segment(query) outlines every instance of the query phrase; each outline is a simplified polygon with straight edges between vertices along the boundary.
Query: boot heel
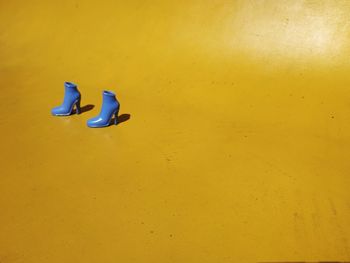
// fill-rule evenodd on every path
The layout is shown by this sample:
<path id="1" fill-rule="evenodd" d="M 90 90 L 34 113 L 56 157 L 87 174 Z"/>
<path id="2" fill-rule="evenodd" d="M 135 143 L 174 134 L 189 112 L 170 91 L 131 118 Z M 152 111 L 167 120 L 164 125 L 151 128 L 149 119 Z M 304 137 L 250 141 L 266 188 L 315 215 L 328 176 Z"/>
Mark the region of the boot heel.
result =
<path id="1" fill-rule="evenodd" d="M 119 107 L 114 114 L 114 125 L 117 125 L 118 123 L 118 119 Z"/>
<path id="2" fill-rule="evenodd" d="M 76 113 L 79 114 L 81 113 L 81 109 L 80 105 L 81 103 L 81 99 L 79 99 L 76 103 Z"/>

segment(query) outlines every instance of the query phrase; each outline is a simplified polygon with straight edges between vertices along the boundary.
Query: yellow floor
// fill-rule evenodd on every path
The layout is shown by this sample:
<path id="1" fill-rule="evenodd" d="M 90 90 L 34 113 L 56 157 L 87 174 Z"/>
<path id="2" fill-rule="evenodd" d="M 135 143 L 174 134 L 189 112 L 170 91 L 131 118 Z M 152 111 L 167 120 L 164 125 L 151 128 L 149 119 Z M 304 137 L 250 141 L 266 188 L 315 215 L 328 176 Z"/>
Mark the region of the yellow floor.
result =
<path id="1" fill-rule="evenodd" d="M 0 206 L 0 263 L 7 263 L 132 263 L 201 263 L 303 261 L 350 261 L 350 1 L 332 0 L 309 1 L 293 0 L 247 1 L 208 0 L 48 1 L 4 1 L 0 1 L 0 123 L 1 145 Z M 99 113 L 103 89 L 115 91 L 121 103 L 122 124 L 104 129 L 88 129 L 85 121 Z M 50 116 L 50 109 L 62 101 L 64 80 L 77 83 L 82 94 L 83 114 L 59 118 Z"/>

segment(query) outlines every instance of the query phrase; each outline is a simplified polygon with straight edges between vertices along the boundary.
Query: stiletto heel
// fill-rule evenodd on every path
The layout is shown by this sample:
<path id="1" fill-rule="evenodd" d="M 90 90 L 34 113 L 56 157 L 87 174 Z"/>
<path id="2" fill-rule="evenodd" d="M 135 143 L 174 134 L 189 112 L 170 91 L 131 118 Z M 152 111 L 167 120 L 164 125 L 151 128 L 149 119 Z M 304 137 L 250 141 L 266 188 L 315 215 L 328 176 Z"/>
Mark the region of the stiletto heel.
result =
<path id="1" fill-rule="evenodd" d="M 116 98 L 114 93 L 109 91 L 103 91 L 103 101 L 101 111 L 99 115 L 93 118 L 88 120 L 87 123 L 88 127 L 94 128 L 103 127 L 109 126 L 111 124 L 111 120 L 115 115 L 114 124 L 117 124 L 118 120 L 118 113 L 120 106 L 120 105 Z"/>
<path id="2" fill-rule="evenodd" d="M 59 106 L 52 109 L 51 113 L 55 116 L 67 116 L 71 114 L 73 110 L 74 105 L 76 105 L 77 110 L 77 114 L 81 113 L 80 112 L 80 105 L 81 95 L 77 88 L 77 85 L 73 83 L 69 82 L 65 82 L 64 84 L 65 88 L 65 93 L 63 103 Z"/>
<path id="3" fill-rule="evenodd" d="M 119 109 L 117 109 L 117 110 L 114 114 L 114 125 L 117 125 L 118 123 L 118 115 Z"/>
<path id="4" fill-rule="evenodd" d="M 76 113 L 79 114 L 81 113 L 81 106 L 80 108 L 81 99 L 79 99 L 76 104 Z"/>

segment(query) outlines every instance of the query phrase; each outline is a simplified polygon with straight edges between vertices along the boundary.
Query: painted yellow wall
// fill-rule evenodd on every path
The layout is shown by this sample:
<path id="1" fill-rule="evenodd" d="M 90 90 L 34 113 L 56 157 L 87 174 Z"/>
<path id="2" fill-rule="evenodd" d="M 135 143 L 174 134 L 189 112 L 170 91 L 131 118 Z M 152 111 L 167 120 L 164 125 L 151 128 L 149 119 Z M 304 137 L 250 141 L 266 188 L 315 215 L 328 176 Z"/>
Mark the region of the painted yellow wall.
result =
<path id="1" fill-rule="evenodd" d="M 350 261 L 350 1 L 277 1 L 176 0 L 74 1 L 0 1 L 0 133 L 1 137 L 0 210 L 0 262 L 51 263 L 132 263 L 207 263 L 278 261 Z M 115 91 L 121 103 L 121 114 L 131 114 L 130 118 L 119 125 L 103 129 L 88 129 L 85 121 L 99 113 L 103 89 Z M 83 105 L 94 104 L 94 108 L 78 116 L 58 118 L 50 116 L 50 109 L 62 101 L 64 80 L 78 83 Z"/>

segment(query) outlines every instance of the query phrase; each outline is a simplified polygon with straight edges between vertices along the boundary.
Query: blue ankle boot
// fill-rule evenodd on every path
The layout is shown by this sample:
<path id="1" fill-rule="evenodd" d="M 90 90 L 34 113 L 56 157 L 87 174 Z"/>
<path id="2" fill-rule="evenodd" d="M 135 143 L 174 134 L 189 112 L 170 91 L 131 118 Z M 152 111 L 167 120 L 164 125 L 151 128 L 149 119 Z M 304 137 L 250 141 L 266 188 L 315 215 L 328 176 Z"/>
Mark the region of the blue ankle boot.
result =
<path id="1" fill-rule="evenodd" d="M 103 127 L 109 126 L 111 121 L 112 117 L 115 116 L 114 120 L 114 124 L 116 125 L 118 121 L 118 114 L 120 106 L 120 105 L 116 98 L 114 93 L 109 91 L 103 91 L 103 102 L 100 114 L 97 116 L 93 118 L 88 120 L 87 123 L 88 127 L 94 128 Z"/>
<path id="2" fill-rule="evenodd" d="M 52 109 L 52 115 L 57 116 L 67 116 L 71 114 L 73 110 L 74 104 L 76 107 L 76 114 L 80 114 L 81 110 L 80 107 L 81 95 L 77 88 L 77 85 L 74 84 L 69 82 L 65 82 L 64 84 L 65 88 L 65 94 L 63 103 L 59 106 Z"/>

